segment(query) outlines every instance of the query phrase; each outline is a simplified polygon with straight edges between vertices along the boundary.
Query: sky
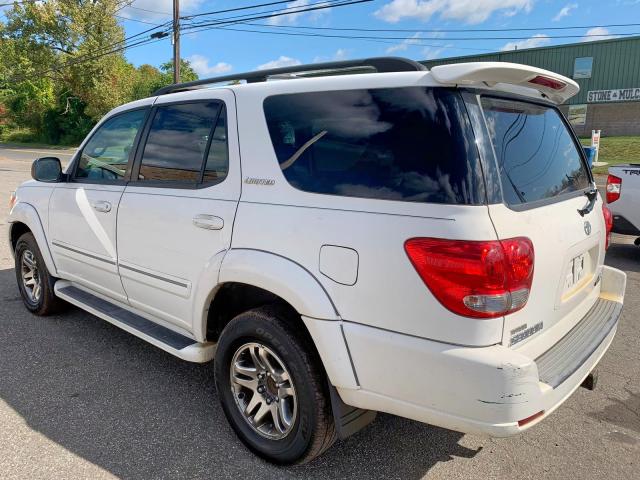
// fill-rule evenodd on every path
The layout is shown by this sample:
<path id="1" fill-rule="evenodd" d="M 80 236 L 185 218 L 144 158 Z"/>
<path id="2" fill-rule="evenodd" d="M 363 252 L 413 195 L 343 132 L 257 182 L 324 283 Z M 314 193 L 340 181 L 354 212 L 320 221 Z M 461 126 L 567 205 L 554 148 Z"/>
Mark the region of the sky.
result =
<path id="1" fill-rule="evenodd" d="M 418 60 L 449 57 L 611 38 L 624 33 L 640 33 L 640 0 L 375 0 L 370 2 L 250 21 L 253 25 L 239 24 L 196 32 L 183 32 L 181 39 L 182 57 L 188 59 L 201 77 L 295 64 L 390 55 L 402 56 Z M 128 36 L 135 35 L 171 20 L 172 0 L 135 0 L 116 13 Z M 158 66 L 172 57 L 172 49 L 170 38 L 126 50 L 126 57 L 136 66 L 146 63 Z M 182 16 L 192 15 L 271 2 L 272 0 L 180 0 Z M 239 15 L 262 14 L 285 8 L 296 9 L 322 4 L 322 0 L 293 0 L 286 3 L 247 10 L 197 17 L 182 22 L 212 21 Z M 402 30 L 385 32 L 330 30 L 337 28 L 388 29 Z M 365 39 L 315 37 L 308 34 L 370 37 Z M 531 30 L 478 32 L 478 29 L 519 29 Z M 638 26 L 610 27 L 605 25 L 638 23 Z M 151 31 L 138 36 L 136 40 L 147 39 Z M 268 34 L 243 31 L 237 29 L 273 32 Z M 579 27 L 569 30 L 552 30 L 548 28 Z M 570 35 L 574 38 L 553 38 Z M 519 37 L 497 39 L 488 37 Z"/>

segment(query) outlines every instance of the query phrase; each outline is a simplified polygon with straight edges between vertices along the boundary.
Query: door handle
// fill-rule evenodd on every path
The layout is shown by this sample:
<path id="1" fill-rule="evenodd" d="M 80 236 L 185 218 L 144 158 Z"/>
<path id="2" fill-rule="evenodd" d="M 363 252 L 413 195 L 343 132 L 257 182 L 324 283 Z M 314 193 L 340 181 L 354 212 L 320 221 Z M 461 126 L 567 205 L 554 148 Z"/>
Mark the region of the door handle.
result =
<path id="1" fill-rule="evenodd" d="M 97 211 L 101 212 L 106 213 L 110 212 L 112 207 L 110 202 L 106 201 L 97 201 L 92 204 L 93 208 Z"/>
<path id="2" fill-rule="evenodd" d="M 193 223 L 196 227 L 211 230 L 221 230 L 224 226 L 224 220 L 220 217 L 214 215 L 202 214 L 197 214 L 193 219 Z"/>

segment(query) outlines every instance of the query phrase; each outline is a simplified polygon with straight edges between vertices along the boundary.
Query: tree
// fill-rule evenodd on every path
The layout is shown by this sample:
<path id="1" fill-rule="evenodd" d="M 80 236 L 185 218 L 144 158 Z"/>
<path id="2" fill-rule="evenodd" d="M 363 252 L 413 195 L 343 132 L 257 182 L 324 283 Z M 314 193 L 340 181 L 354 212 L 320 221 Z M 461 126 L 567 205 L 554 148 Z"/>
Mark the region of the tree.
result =
<path id="1" fill-rule="evenodd" d="M 187 82 L 192 81 L 200 79 L 198 75 L 192 68 L 190 62 L 184 59 L 180 59 L 180 82 Z M 168 61 L 161 65 L 160 69 L 163 73 L 162 81 L 164 86 L 169 85 L 173 83 L 173 74 L 174 70 L 173 65 L 173 61 Z"/>
<path id="2" fill-rule="evenodd" d="M 173 84 L 173 61 L 167 61 L 161 65 L 159 69 L 147 64 L 142 65 L 137 69 L 137 73 L 133 88 L 133 97 L 136 99 L 151 96 L 158 88 Z M 181 81 L 193 81 L 199 78 L 197 74 L 193 69 L 189 61 L 181 58 Z"/>
<path id="3" fill-rule="evenodd" d="M 107 54 L 121 45 L 125 33 L 114 17 L 119 0 L 51 0 L 46 2 L 17 4 L 6 13 L 7 22 L 2 25 L 0 49 L 1 69 L 0 88 L 3 92 L 3 102 L 21 123 L 41 132 L 46 141 L 77 141 L 96 119 L 112 108 L 129 100 L 132 95 L 134 68 L 126 60 L 122 52 Z M 62 132 L 55 128 L 58 123 L 74 125 L 72 132 Z"/>
<path id="4" fill-rule="evenodd" d="M 138 99 L 148 97 L 163 84 L 163 75 L 158 68 L 148 64 L 142 64 L 136 71 L 132 94 L 133 99 Z"/>
<path id="5" fill-rule="evenodd" d="M 6 14 L 6 22 L 0 22 L 0 106 L 6 109 L 3 122 L 29 128 L 39 140 L 55 143 L 78 143 L 105 113 L 113 108 L 129 101 L 149 96 L 157 89 L 172 83 L 173 69 L 170 61 L 161 65 L 160 69 L 150 65 L 142 65 L 137 69 L 127 61 L 121 48 L 124 44 L 124 31 L 114 16 L 123 0 L 48 0 L 44 2 L 27 2 L 15 5 Z M 187 60 L 181 61 L 181 76 L 185 82 L 199 78 Z"/>

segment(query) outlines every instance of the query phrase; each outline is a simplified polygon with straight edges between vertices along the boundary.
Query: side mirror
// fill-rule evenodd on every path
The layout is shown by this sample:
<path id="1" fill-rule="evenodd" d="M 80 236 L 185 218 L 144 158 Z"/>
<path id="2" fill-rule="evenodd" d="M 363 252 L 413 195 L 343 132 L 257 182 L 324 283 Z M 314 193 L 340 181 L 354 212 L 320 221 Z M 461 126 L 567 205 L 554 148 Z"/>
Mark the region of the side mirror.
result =
<path id="1" fill-rule="evenodd" d="M 61 181 L 62 177 L 62 169 L 60 160 L 55 157 L 43 157 L 35 160 L 32 165 L 31 170 L 31 175 L 33 179 L 43 182 L 54 183 Z"/>

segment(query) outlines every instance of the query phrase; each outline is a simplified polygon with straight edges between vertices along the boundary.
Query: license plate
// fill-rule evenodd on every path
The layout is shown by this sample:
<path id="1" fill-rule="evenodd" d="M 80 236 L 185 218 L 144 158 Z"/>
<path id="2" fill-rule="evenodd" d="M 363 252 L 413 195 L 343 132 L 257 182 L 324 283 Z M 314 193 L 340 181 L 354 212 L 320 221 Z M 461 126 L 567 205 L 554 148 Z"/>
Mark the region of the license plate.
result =
<path id="1" fill-rule="evenodd" d="M 586 258 L 586 254 L 581 254 L 571 260 L 565 281 L 565 291 L 569 290 L 576 286 L 586 276 L 587 272 Z"/>

